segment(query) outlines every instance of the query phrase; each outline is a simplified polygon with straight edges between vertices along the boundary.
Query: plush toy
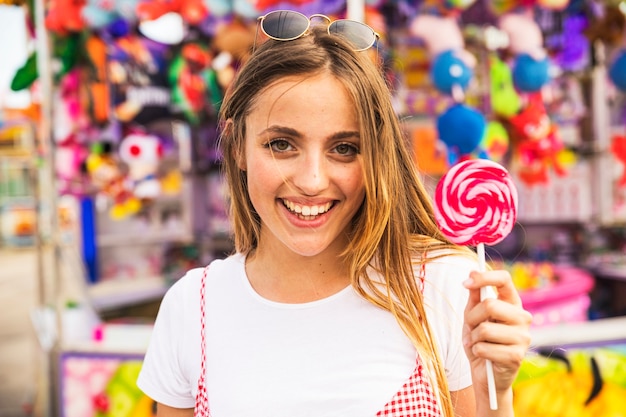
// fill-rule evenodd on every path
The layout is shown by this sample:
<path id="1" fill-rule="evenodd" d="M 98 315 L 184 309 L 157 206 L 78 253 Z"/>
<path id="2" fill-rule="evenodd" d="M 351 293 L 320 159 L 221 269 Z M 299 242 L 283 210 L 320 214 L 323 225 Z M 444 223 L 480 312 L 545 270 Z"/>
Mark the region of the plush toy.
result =
<path id="1" fill-rule="evenodd" d="M 81 35 L 77 32 L 60 36 L 55 35 L 51 36 L 52 49 L 52 53 L 55 63 L 60 64 L 53 67 L 53 77 L 57 82 L 75 66 L 78 58 L 77 50 L 81 50 Z M 23 66 L 18 69 L 11 81 L 10 88 L 14 91 L 19 91 L 29 88 L 37 79 L 39 75 L 37 65 L 37 52 L 33 52 L 29 56 Z"/>
<path id="2" fill-rule="evenodd" d="M 441 16 L 426 14 L 422 14 L 414 18 L 410 25 L 410 30 L 411 34 L 423 40 L 430 55 L 434 57 L 445 51 L 452 50 L 471 68 L 475 67 L 476 59 L 470 52 L 465 49 L 465 42 L 456 18 L 449 16 Z"/>
<path id="3" fill-rule="evenodd" d="M 547 57 L 542 59 L 537 60 L 528 54 L 522 53 L 516 57 L 513 66 L 512 75 L 514 84 L 521 92 L 536 92 L 541 90 L 543 86 L 549 82 L 550 78 L 550 63 Z"/>
<path id="4" fill-rule="evenodd" d="M 560 68 L 564 71 L 576 71 L 583 70 L 590 65 L 590 47 L 589 40 L 585 37 L 584 32 L 588 25 L 589 20 L 587 16 L 580 14 L 573 14 L 564 18 L 562 24 L 563 28 L 561 34 L 552 35 L 546 38 L 546 45 L 548 49 L 555 52 L 551 53 Z"/>
<path id="5" fill-rule="evenodd" d="M 434 57 L 430 70 L 430 77 L 433 83 L 438 90 L 448 95 L 454 96 L 457 94 L 454 88 L 460 88 L 462 92 L 466 90 L 473 76 L 473 72 L 457 53 L 452 50 L 447 50 Z"/>
<path id="6" fill-rule="evenodd" d="M 209 11 L 203 0 L 144 0 L 137 4 L 136 11 L 137 15 L 140 20 L 154 20 L 168 13 L 174 12 L 180 14 L 185 22 L 191 25 L 199 25 L 208 15 Z"/>
<path id="7" fill-rule="evenodd" d="M 128 178 L 131 182 L 133 196 L 141 200 L 151 200 L 156 198 L 160 195 L 161 191 L 160 181 L 157 177 L 158 168 L 163 155 L 163 150 L 161 142 L 159 138 L 153 135 L 135 133 L 127 136 L 123 139 L 119 147 L 119 151 L 120 159 L 128 166 Z"/>
<path id="8" fill-rule="evenodd" d="M 535 92 L 540 90 L 550 79 L 549 71 L 550 67 L 549 59 L 543 45 L 543 36 L 540 27 L 535 21 L 531 9 L 521 12 L 515 12 L 507 13 L 499 18 L 499 27 L 509 36 L 509 50 L 515 56 L 513 67 L 513 80 L 515 85 L 519 90 L 527 92 Z"/>
<path id="9" fill-rule="evenodd" d="M 239 18 L 235 18 L 227 20 L 222 20 L 215 25 L 213 34 L 212 47 L 216 55 L 226 54 L 230 57 L 231 61 L 227 62 L 235 67 L 247 59 L 253 47 L 256 37 L 256 27 Z M 218 78 L 222 76 L 219 72 L 227 66 L 222 62 L 214 62 L 214 68 L 218 73 Z M 234 76 L 234 71 L 227 71 L 231 74 L 224 74 L 225 81 L 231 81 Z M 230 84 L 230 82 L 222 83 L 223 88 Z"/>
<path id="10" fill-rule="evenodd" d="M 450 107 L 441 115 L 437 119 L 437 129 L 440 140 L 447 146 L 448 152 L 448 161 L 450 166 L 476 155 L 479 157 L 487 157 L 482 150 L 478 149 L 486 129 L 486 121 L 484 116 L 476 110 L 464 104 L 456 103 Z"/>
<path id="11" fill-rule="evenodd" d="M 615 135 L 612 139 L 611 145 L 610 149 L 614 156 L 620 163 L 626 167 L 626 136 L 622 135 Z M 626 186 L 626 169 L 624 169 L 622 174 L 618 182 L 619 186 L 623 187 Z"/>
<path id="12" fill-rule="evenodd" d="M 425 14 L 421 14 L 411 21 L 410 30 L 413 35 L 423 40 L 425 44 L 432 61 L 431 68 L 431 77 L 436 88 L 445 94 L 452 95 L 455 91 L 455 86 L 464 92 L 473 76 L 473 69 L 476 63 L 475 57 L 465 49 L 464 39 L 456 18 L 452 16 L 441 16 Z M 456 100 L 461 102 L 461 97 Z"/>
<path id="13" fill-rule="evenodd" d="M 180 53 L 172 62 L 169 69 L 169 79 L 172 86 L 172 101 L 185 115 L 188 121 L 196 125 L 208 117 L 215 116 L 217 112 L 215 106 L 221 99 L 221 92 L 216 79 L 216 75 L 211 65 L 213 58 L 212 53 L 201 43 L 191 42 L 184 45 Z M 215 99 L 211 100 L 212 95 Z"/>
<path id="14" fill-rule="evenodd" d="M 624 43 L 624 32 L 626 25 L 626 17 L 617 4 L 607 4 L 603 7 L 598 9 L 597 15 L 593 17 L 584 32 L 590 43 L 594 44 L 597 40 L 611 47 L 619 46 Z"/>
<path id="15" fill-rule="evenodd" d="M 131 185 L 120 168 L 120 166 L 112 154 L 112 144 L 108 143 L 95 143 L 85 162 L 85 169 L 89 176 L 93 190 L 99 198 L 97 201 L 98 206 L 109 205 L 109 216 L 115 220 L 123 219 L 140 211 L 142 206 L 139 198 L 135 197 L 132 190 Z"/>
<path id="16" fill-rule="evenodd" d="M 167 82 L 167 61 L 170 51 L 169 47 L 138 35 L 132 34 L 114 40 L 108 44 L 107 67 L 109 87 L 114 118 L 118 121 L 125 122 L 132 122 L 142 125 L 154 120 L 171 116 L 170 108 L 171 104 L 170 88 Z"/>
<path id="17" fill-rule="evenodd" d="M 92 71 L 90 72 L 89 85 L 86 92 L 88 96 L 89 106 L 89 111 L 93 122 L 97 124 L 105 124 L 109 119 L 109 113 L 110 99 L 107 81 L 106 64 L 107 66 L 107 45 L 103 39 L 97 36 L 93 35 L 88 37 L 85 43 L 85 47 Z"/>
<path id="18" fill-rule="evenodd" d="M 626 48 L 619 50 L 615 57 L 611 63 L 609 69 L 609 76 L 611 81 L 617 88 L 623 92 L 626 92 Z"/>
<path id="19" fill-rule="evenodd" d="M 519 174 L 521 179 L 530 185 L 538 183 L 545 183 L 549 182 L 548 173 L 551 167 L 557 175 L 564 176 L 567 172 L 562 160 L 564 149 L 557 127 L 549 118 L 539 92 L 531 95 L 525 108 L 518 114 L 510 118 L 509 121 L 518 139 L 516 153 L 520 165 Z"/>
<path id="20" fill-rule="evenodd" d="M 82 169 L 88 154 L 87 148 L 82 144 L 75 141 L 69 141 L 56 147 L 54 154 L 55 162 L 55 170 L 57 185 L 61 194 L 78 195 L 82 195 L 85 191 L 85 185 L 83 181 L 84 176 Z"/>
<path id="21" fill-rule="evenodd" d="M 503 124 L 497 121 L 489 121 L 487 124 L 485 133 L 478 146 L 479 148 L 483 150 L 487 158 L 496 162 L 503 163 L 506 155 L 509 149 L 509 134 Z"/>
<path id="22" fill-rule="evenodd" d="M 54 94 L 54 99 L 57 106 L 53 120 L 53 136 L 56 142 L 61 144 L 77 133 L 84 132 L 89 128 L 89 121 L 85 109 L 84 103 L 82 99 L 83 91 L 81 91 L 82 77 L 82 71 L 78 68 L 74 68 L 62 77 L 59 87 Z"/>
<path id="23" fill-rule="evenodd" d="M 121 17 L 128 22 L 135 22 L 137 18 L 135 11 L 139 0 L 87 0 L 86 5 L 82 8 L 81 13 L 83 19 L 89 28 L 98 30 L 106 27 Z"/>
<path id="24" fill-rule="evenodd" d="M 490 84 L 490 98 L 491 110 L 495 115 L 507 118 L 517 114 L 521 107 L 521 100 L 514 86 L 511 71 L 508 65 L 495 54 L 489 56 Z"/>
<path id="25" fill-rule="evenodd" d="M 50 0 L 48 4 L 47 13 L 45 19 L 45 25 L 48 30 L 60 35 L 66 35 L 70 33 L 74 33 L 81 32 L 85 27 L 85 22 L 82 17 L 81 10 L 85 4 L 85 0 Z"/>

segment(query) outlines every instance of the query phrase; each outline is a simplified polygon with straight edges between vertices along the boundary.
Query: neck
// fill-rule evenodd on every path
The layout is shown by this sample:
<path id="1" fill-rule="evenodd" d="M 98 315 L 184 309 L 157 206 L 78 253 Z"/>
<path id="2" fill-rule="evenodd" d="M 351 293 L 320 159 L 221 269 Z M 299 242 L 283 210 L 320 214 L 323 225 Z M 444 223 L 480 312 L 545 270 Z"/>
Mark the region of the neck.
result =
<path id="1" fill-rule="evenodd" d="M 340 291 L 350 284 L 349 270 L 334 251 L 313 256 L 303 256 L 284 250 L 280 251 L 258 248 L 253 254 L 249 255 L 246 261 L 246 272 L 251 285 L 258 294 L 267 299 L 278 302 L 289 303 L 302 303 L 314 301 L 328 297 Z"/>

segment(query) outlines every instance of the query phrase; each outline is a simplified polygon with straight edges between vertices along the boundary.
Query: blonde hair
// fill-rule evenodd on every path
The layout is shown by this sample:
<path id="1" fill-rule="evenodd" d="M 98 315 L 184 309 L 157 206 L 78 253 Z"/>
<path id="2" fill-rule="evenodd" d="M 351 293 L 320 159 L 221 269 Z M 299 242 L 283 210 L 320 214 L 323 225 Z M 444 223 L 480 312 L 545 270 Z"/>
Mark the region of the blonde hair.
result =
<path id="1" fill-rule="evenodd" d="M 372 303 L 391 312 L 418 352 L 426 368 L 434 373 L 433 386 L 437 387 L 442 409 L 446 416 L 454 416 L 444 368 L 431 329 L 427 322 L 422 295 L 414 274 L 415 262 L 427 262 L 425 254 L 436 250 L 453 248 L 464 251 L 449 243 L 436 224 L 430 198 L 423 185 L 404 138 L 400 123 L 392 105 L 390 91 L 378 67 L 366 53 L 352 51 L 349 44 L 336 36 L 329 35 L 324 29 L 313 28 L 310 34 L 294 41 L 268 41 L 259 47 L 239 72 L 221 107 L 222 130 L 220 144 L 224 157 L 224 167 L 230 191 L 232 218 L 236 250 L 247 255 L 256 248 L 260 234 L 260 220 L 248 196 L 245 173 L 238 166 L 237 159 L 242 152 L 246 135 L 246 117 L 254 107 L 258 95 L 272 83 L 287 76 L 314 74 L 327 71 L 344 84 L 356 107 L 359 119 L 361 140 L 360 148 L 364 174 L 365 198 L 362 208 L 354 218 L 351 240 L 341 257 L 350 266 L 352 285 L 359 294 Z M 366 270 L 373 267 L 384 279 L 383 287 L 371 280 Z"/>

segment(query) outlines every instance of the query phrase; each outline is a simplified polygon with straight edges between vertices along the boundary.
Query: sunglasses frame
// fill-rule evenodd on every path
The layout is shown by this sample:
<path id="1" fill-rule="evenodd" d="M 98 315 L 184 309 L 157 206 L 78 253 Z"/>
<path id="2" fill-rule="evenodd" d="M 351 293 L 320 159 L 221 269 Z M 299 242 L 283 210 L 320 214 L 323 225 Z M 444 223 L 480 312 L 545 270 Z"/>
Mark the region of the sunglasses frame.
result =
<path id="1" fill-rule="evenodd" d="M 338 19 L 333 21 L 330 17 L 322 14 L 314 14 L 308 17 L 305 15 L 299 12 L 291 10 L 274 10 L 262 16 L 258 17 L 257 32 L 260 26 L 262 32 L 269 38 L 278 41 L 290 41 L 298 39 L 304 36 L 309 32 L 313 19 L 320 18 L 327 21 L 327 31 L 329 35 L 336 35 L 344 37 L 349 42 L 354 45 L 354 43 L 350 38 L 339 32 L 331 32 L 331 26 L 344 22 L 360 25 L 368 29 L 372 32 L 373 38 L 372 42 L 367 47 L 361 48 L 354 48 L 353 51 L 357 52 L 364 51 L 375 45 L 381 36 L 368 25 L 357 20 L 345 19 Z M 268 34 L 265 29 L 263 23 L 267 17 L 276 13 L 285 13 L 306 19 L 307 25 L 305 29 L 299 35 L 288 38 L 281 38 Z M 256 49 L 256 34 L 255 36 L 254 49 Z"/>

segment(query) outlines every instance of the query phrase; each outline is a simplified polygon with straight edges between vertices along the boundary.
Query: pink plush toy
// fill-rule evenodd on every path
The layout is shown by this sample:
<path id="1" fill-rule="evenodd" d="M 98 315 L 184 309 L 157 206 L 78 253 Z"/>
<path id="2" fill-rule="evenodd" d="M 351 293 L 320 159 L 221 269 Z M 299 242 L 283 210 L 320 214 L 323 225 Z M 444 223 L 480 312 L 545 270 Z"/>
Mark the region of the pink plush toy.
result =
<path id="1" fill-rule="evenodd" d="M 448 51 L 452 51 L 470 68 L 474 68 L 476 63 L 476 58 L 470 52 L 465 49 L 465 45 L 463 37 L 457 21 L 453 16 L 440 16 L 436 15 L 422 14 L 413 19 L 410 28 L 411 34 L 423 40 L 430 56 L 435 57 L 444 52 Z"/>
<path id="2" fill-rule="evenodd" d="M 543 36 L 540 28 L 533 18 L 531 9 L 530 11 L 521 13 L 517 12 L 506 13 L 499 18 L 499 27 L 509 36 L 509 49 L 514 55 L 527 54 L 536 60 L 543 60 L 546 56 L 546 52 L 543 46 Z"/>

